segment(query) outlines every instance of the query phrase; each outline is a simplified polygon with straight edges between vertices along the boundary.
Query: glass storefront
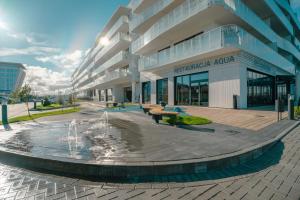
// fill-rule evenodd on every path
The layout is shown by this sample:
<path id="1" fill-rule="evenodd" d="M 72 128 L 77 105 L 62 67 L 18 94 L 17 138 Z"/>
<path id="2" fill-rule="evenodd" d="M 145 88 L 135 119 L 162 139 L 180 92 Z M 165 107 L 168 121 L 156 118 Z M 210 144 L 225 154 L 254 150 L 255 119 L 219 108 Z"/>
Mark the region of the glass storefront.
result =
<path id="1" fill-rule="evenodd" d="M 159 104 L 163 102 L 167 104 L 168 102 L 168 79 L 166 78 L 167 79 L 163 79 L 157 80 L 156 84 L 157 88 L 156 93 L 156 103 Z"/>
<path id="2" fill-rule="evenodd" d="M 175 77 L 175 104 L 178 105 L 191 105 L 204 106 L 208 106 L 208 98 L 209 94 L 208 83 L 208 72 L 200 72 L 202 73 L 198 73 L 187 75 Z"/>
<path id="3" fill-rule="evenodd" d="M 151 82 L 149 81 L 147 82 L 143 82 L 142 85 L 142 103 L 150 103 L 151 101 Z"/>
<path id="4" fill-rule="evenodd" d="M 247 85 L 248 90 L 247 93 L 248 93 L 247 97 L 248 107 L 259 106 L 270 105 L 274 105 L 275 99 L 275 90 L 274 92 L 275 84 L 275 80 L 273 76 L 268 75 L 258 72 L 250 70 L 248 70 Z"/>

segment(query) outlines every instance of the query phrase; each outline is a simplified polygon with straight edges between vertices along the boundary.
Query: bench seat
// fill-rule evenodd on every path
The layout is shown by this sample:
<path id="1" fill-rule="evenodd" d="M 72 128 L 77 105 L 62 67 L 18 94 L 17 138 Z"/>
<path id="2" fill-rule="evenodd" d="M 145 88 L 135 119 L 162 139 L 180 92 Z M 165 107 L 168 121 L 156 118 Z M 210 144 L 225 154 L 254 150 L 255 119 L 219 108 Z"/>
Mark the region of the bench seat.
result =
<path id="1" fill-rule="evenodd" d="M 162 120 L 162 117 L 165 116 L 169 117 L 174 118 L 176 119 L 179 113 L 177 112 L 166 111 L 155 109 L 153 109 L 149 111 L 156 123 L 159 123 L 159 120 Z"/>

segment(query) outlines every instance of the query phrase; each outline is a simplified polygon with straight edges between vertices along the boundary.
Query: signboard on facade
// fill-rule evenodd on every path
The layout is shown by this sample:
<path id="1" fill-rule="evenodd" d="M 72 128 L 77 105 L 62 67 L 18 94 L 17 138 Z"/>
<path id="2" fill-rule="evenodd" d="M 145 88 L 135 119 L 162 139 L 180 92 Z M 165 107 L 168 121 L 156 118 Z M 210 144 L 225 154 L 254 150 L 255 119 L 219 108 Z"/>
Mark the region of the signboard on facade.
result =
<path id="1" fill-rule="evenodd" d="M 207 60 L 202 61 L 199 63 L 197 63 L 184 66 L 174 69 L 174 73 L 176 74 L 183 73 L 191 71 L 195 71 L 201 68 L 213 66 L 219 65 L 226 64 L 230 63 L 235 62 L 235 57 L 233 56 L 225 56 L 227 57 L 223 57 Z"/>

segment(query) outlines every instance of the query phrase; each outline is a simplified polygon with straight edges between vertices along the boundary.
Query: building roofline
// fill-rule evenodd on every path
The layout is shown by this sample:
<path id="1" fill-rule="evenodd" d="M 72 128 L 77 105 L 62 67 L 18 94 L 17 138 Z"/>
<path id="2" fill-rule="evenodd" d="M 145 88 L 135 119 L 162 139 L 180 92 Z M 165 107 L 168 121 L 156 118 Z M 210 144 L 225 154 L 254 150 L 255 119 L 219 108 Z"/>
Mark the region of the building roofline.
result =
<path id="1" fill-rule="evenodd" d="M 26 69 L 26 68 L 22 63 L 8 62 L 1 62 L 0 60 L 0 66 L 5 66 L 3 65 L 8 66 L 15 66 L 23 68 L 25 71 Z"/>

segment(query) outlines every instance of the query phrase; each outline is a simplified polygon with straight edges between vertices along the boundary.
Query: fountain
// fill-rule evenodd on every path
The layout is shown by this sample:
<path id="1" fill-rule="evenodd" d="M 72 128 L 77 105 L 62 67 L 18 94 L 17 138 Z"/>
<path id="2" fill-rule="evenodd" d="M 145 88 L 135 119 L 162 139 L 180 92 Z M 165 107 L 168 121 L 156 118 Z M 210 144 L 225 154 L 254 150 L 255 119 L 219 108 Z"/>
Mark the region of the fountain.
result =
<path id="1" fill-rule="evenodd" d="M 69 125 L 68 133 L 67 138 L 69 149 L 70 154 L 74 157 L 78 149 L 78 137 L 77 124 L 76 119 L 73 119 Z M 74 142 L 74 146 L 73 144 Z"/>

